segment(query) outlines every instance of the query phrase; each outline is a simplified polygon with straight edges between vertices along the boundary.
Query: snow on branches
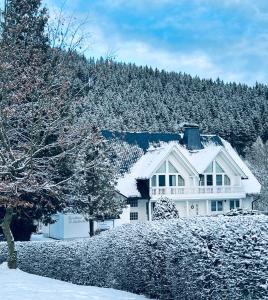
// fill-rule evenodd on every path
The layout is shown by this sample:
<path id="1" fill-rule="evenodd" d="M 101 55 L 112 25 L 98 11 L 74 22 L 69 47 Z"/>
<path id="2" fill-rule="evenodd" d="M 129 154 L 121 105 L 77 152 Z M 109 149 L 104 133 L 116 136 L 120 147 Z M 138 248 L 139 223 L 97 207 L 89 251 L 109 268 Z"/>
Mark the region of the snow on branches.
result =
<path id="1" fill-rule="evenodd" d="M 160 199 L 156 201 L 155 206 L 153 211 L 152 220 L 163 220 L 170 219 L 179 218 L 179 213 L 174 202 L 170 199 L 166 197 L 161 197 Z"/>

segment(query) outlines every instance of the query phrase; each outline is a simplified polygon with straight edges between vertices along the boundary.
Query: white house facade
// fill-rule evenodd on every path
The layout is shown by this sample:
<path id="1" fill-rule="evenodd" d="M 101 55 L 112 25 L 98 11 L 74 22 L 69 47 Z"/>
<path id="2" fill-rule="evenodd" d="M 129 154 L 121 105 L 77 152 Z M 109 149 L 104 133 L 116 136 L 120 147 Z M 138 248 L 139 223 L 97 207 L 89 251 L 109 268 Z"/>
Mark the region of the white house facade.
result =
<path id="1" fill-rule="evenodd" d="M 121 154 L 121 174 L 116 187 L 117 191 L 116 195 L 127 199 L 128 204 L 119 218 L 95 222 L 94 230 L 105 230 L 129 223 L 151 221 L 154 208 L 156 201 L 162 197 L 166 197 L 174 202 L 181 217 L 186 217 L 225 214 L 233 209 L 249 210 L 252 208 L 253 196 L 260 193 L 260 184 L 246 164 L 228 142 L 216 135 L 201 135 L 197 125 L 186 125 L 182 134 L 147 133 L 128 133 L 104 131 L 102 133 L 106 139 L 123 145 Z M 89 225 L 82 215 L 65 213 L 56 215 L 56 222 L 43 228 L 45 236 L 60 239 L 84 238 L 89 236 Z"/>
<path id="2" fill-rule="evenodd" d="M 119 192 L 127 197 L 130 205 L 130 222 L 145 221 L 151 221 L 155 202 L 161 197 L 166 197 L 173 200 L 176 205 L 179 212 L 180 216 L 185 217 L 211 215 L 222 214 L 228 212 L 233 209 L 252 209 L 253 194 L 259 194 L 261 186 L 255 177 L 247 166 L 228 142 L 218 136 L 212 135 L 201 135 L 198 126 L 192 125 L 188 125 L 184 127 L 184 133 L 176 136 L 170 137 L 164 141 L 159 140 L 157 145 L 150 145 L 143 155 L 137 159 L 127 172 L 120 177 L 118 183 L 117 188 Z"/>

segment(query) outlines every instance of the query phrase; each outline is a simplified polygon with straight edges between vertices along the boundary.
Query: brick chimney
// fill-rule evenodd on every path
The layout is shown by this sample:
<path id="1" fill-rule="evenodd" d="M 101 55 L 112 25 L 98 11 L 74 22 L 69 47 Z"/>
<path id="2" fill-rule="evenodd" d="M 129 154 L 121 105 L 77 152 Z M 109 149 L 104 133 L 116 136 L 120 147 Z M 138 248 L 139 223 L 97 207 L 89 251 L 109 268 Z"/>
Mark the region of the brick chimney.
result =
<path id="1" fill-rule="evenodd" d="M 190 150 L 199 150 L 203 149 L 203 147 L 201 143 L 201 140 L 199 126 L 196 124 L 184 124 L 183 127 L 184 134 L 183 137 L 183 144 L 185 144 L 187 149 Z"/>

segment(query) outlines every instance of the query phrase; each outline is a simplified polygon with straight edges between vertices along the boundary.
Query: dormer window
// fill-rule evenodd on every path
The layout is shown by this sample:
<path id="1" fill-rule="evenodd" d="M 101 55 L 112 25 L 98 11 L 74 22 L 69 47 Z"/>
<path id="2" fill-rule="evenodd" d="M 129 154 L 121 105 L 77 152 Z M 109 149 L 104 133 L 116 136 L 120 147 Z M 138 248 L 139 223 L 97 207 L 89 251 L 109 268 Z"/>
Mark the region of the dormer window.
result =
<path id="1" fill-rule="evenodd" d="M 157 170 L 153 176 L 151 178 L 151 186 L 154 187 L 163 187 L 168 186 L 172 187 L 181 186 L 185 186 L 185 182 L 184 178 L 180 175 L 176 167 L 169 161 L 165 161 Z"/>
<path id="2" fill-rule="evenodd" d="M 215 183 L 216 185 L 217 186 L 226 186 L 231 185 L 231 181 L 230 179 L 221 166 L 215 161 L 214 161 L 210 163 L 210 164 L 204 172 L 205 173 L 200 175 L 199 185 L 202 186 L 213 186 Z"/>
<path id="3" fill-rule="evenodd" d="M 184 178 L 180 175 L 178 175 L 178 186 L 185 186 L 185 182 Z"/>
<path id="4" fill-rule="evenodd" d="M 159 181 L 159 187 L 163 187 L 166 186 L 166 178 L 165 177 L 167 176 L 163 175 L 158 175 Z"/>
<path id="5" fill-rule="evenodd" d="M 169 173 L 178 173 L 178 171 L 171 162 L 168 162 L 168 165 Z"/>
<path id="6" fill-rule="evenodd" d="M 160 173 L 166 173 L 166 163 L 164 162 L 159 168 L 159 169 L 155 172 L 159 174 Z"/>
<path id="7" fill-rule="evenodd" d="M 157 185 L 157 179 L 155 174 L 153 177 L 152 175 L 151 182 L 152 187 L 156 187 Z"/>
<path id="8" fill-rule="evenodd" d="M 169 186 L 176 186 L 176 175 L 169 175 Z"/>
<path id="9" fill-rule="evenodd" d="M 227 186 L 231 185 L 231 181 L 229 177 L 225 174 L 224 177 L 224 185 Z"/>

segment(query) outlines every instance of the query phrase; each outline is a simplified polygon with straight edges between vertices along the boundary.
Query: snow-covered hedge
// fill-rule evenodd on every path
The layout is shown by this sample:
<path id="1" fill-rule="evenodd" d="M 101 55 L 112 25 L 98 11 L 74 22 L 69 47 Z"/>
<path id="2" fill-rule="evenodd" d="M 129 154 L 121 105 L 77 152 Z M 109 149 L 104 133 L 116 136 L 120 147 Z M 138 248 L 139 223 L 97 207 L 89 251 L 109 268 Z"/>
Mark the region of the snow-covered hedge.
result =
<path id="1" fill-rule="evenodd" d="M 161 221 L 156 221 L 148 223 L 124 226 L 87 240 L 64 242 L 24 242 L 17 244 L 19 264 L 19 268 L 28 272 L 81 284 L 110 287 L 147 295 L 153 298 L 166 299 L 267 299 L 268 291 L 268 216 L 255 215 L 257 216 L 209 217 Z M 6 251 L 5 244 L 0 243 L 0 262 L 6 260 Z"/>

